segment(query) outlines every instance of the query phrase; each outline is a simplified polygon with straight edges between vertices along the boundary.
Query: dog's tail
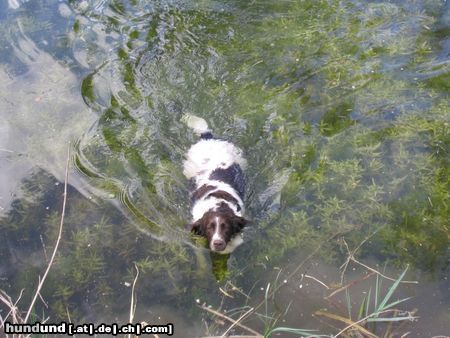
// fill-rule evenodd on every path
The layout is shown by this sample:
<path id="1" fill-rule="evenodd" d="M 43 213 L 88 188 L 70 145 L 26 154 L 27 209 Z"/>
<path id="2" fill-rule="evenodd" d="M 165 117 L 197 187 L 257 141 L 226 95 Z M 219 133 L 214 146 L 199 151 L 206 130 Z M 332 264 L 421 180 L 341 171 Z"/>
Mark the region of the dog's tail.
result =
<path id="1" fill-rule="evenodd" d="M 212 139 L 213 137 L 211 131 L 208 126 L 207 122 L 202 118 L 190 114 L 186 114 L 182 117 L 182 121 L 189 127 L 198 135 L 203 139 Z"/>

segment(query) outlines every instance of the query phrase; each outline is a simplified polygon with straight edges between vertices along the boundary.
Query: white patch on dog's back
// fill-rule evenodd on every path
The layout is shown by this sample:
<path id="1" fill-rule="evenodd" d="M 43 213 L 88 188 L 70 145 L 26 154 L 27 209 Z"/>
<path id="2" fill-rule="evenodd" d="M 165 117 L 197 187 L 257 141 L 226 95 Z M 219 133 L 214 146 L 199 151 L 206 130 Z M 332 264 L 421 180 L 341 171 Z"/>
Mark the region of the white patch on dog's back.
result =
<path id="1" fill-rule="evenodd" d="M 215 210 L 217 207 L 217 202 L 218 202 L 216 198 L 209 198 L 207 199 L 202 199 L 198 201 L 196 201 L 194 205 L 192 210 L 192 214 L 193 218 L 192 217 L 192 222 L 194 222 L 202 218 L 204 214 L 210 210 Z"/>
<path id="2" fill-rule="evenodd" d="M 201 180 L 197 181 L 198 185 L 206 184 L 211 185 L 217 187 L 211 191 L 200 199 L 195 202 L 192 209 L 193 222 L 199 220 L 209 210 L 215 210 L 219 202 L 225 202 L 233 211 L 235 215 L 240 216 L 244 215 L 244 204 L 241 198 L 231 186 L 225 183 L 219 181 L 213 180 Z M 224 191 L 228 193 L 237 200 L 238 204 L 240 208 L 240 211 L 237 210 L 237 206 L 233 204 L 218 198 L 212 196 L 208 197 L 209 194 L 216 191 Z"/>
<path id="3" fill-rule="evenodd" d="M 239 164 L 244 171 L 246 165 L 246 161 L 243 157 L 242 150 L 237 147 L 233 144 L 227 141 L 214 139 L 209 139 L 207 140 L 201 140 L 191 147 L 188 152 L 185 160 L 183 174 L 189 179 L 195 177 L 196 180 L 208 179 L 210 175 L 214 170 L 219 168 L 226 169 L 234 163 Z"/>

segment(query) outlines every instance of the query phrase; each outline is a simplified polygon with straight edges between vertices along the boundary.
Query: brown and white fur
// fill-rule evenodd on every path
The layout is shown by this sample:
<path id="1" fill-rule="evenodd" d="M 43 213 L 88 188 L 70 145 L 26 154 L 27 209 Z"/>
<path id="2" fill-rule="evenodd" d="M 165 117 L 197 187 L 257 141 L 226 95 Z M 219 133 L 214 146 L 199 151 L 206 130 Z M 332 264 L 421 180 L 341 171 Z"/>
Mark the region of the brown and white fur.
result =
<path id="1" fill-rule="evenodd" d="M 241 150 L 232 143 L 224 140 L 214 138 L 205 120 L 191 115 L 185 115 L 184 120 L 200 137 L 199 141 L 192 146 L 187 153 L 183 173 L 188 179 L 193 181 L 194 189 L 191 194 L 192 206 L 192 222 L 186 227 L 198 235 L 206 237 L 210 251 L 225 254 L 230 253 L 238 246 L 243 243 L 242 230 L 248 221 L 244 218 L 244 205 L 243 201 L 245 187 L 244 170 L 246 166 L 246 161 L 243 156 Z"/>

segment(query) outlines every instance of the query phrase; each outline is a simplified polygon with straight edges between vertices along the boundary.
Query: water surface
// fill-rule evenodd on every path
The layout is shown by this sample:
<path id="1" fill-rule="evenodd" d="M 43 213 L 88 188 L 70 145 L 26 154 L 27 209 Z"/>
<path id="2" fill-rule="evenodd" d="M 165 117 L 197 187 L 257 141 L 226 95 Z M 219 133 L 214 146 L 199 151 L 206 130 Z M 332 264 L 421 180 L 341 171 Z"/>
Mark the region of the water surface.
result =
<path id="1" fill-rule="evenodd" d="M 4 246 L 0 247 L 0 288 L 16 299 L 25 290 L 19 305 L 25 310 L 53 249 L 59 225 L 67 147 L 71 148 L 68 207 L 58 256 L 41 293 L 47 304 L 37 303 L 35 319 L 49 316 L 51 321 L 126 323 L 128 319 L 135 264 L 140 272 L 136 288 L 138 302 L 135 320 L 151 323 L 174 323 L 177 338 L 222 334 L 229 326 L 198 307 L 205 303 L 236 319 L 250 307 L 263 303 L 268 289 L 281 288 L 243 322 L 263 334 L 271 326 L 317 329 L 321 334 L 335 334 L 346 325 L 316 315 L 321 310 L 356 320 L 359 305 L 376 283 L 374 272 L 355 263 L 340 271 L 350 252 L 364 242 L 354 255 L 360 262 L 395 279 L 409 266 L 405 280 L 417 280 L 419 284 L 399 284 L 394 299 L 413 297 L 398 308 L 415 313 L 420 319 L 392 327 L 392 334 L 428 337 L 450 333 L 449 248 L 449 41 L 450 7 L 446 1 L 166 1 L 111 0 L 71 1 L 10 1 L 0 4 L 0 226 Z M 183 229 L 189 218 L 189 186 L 182 174 L 183 155 L 196 138 L 180 120 L 185 112 L 205 118 L 217 135 L 235 141 L 244 151 L 249 163 L 246 205 L 252 224 L 246 231 L 246 242 L 228 259 L 213 257 Z M 330 300 L 324 298 L 340 286 L 373 274 Z M 381 336 L 390 328 L 379 324 L 373 331 Z M 235 327 L 234 333 L 247 333 Z M 393 282 L 384 280 L 384 288 Z"/>

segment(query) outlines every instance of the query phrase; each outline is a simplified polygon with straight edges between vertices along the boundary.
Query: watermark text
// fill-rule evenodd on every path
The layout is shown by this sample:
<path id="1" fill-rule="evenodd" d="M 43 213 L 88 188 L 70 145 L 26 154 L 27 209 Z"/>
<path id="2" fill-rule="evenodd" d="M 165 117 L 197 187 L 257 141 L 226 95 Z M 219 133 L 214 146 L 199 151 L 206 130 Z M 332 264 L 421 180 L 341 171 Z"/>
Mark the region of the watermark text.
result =
<path id="1" fill-rule="evenodd" d="M 37 322 L 33 324 L 13 324 L 9 322 L 4 322 L 4 331 L 8 334 L 65 334 L 71 336 L 78 334 L 96 335 L 97 334 L 106 334 L 113 335 L 132 334 L 137 336 L 145 334 L 153 334 L 168 335 L 170 336 L 174 334 L 174 327 L 172 323 L 170 323 L 163 325 L 131 324 L 120 325 L 116 323 L 110 324 L 98 324 L 98 325 L 91 323 L 76 325 L 72 323 L 62 322 L 58 324 L 49 324 Z"/>

